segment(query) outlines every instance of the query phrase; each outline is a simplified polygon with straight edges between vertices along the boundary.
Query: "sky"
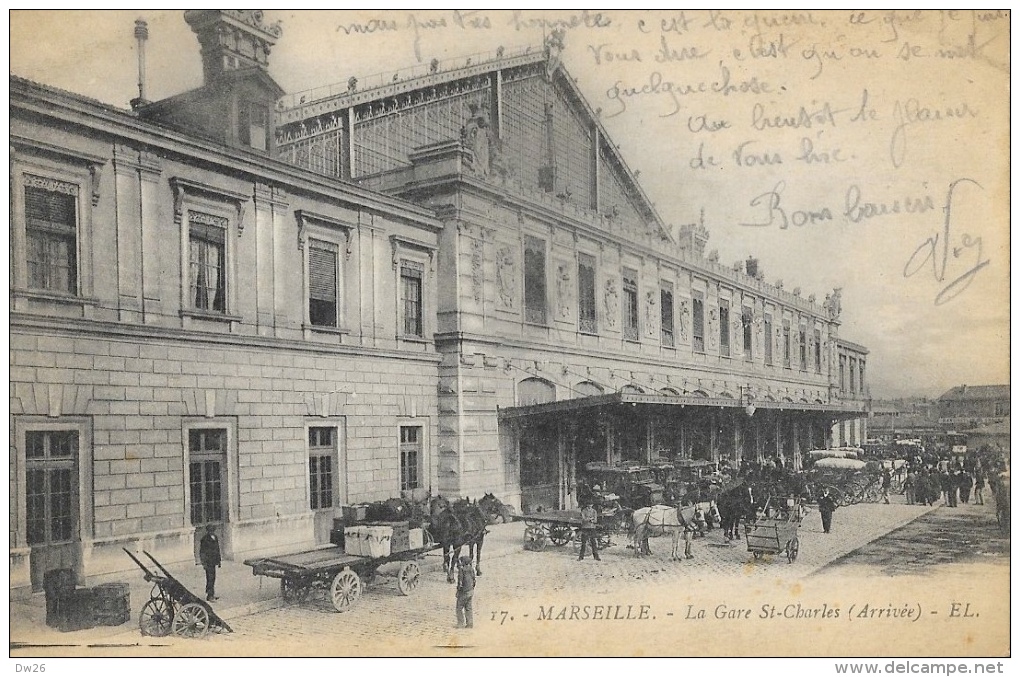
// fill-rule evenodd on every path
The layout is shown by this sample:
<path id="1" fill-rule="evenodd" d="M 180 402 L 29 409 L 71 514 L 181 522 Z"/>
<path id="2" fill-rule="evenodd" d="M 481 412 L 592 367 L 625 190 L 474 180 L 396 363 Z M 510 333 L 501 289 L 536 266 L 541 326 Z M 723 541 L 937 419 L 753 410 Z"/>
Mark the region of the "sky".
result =
<path id="1" fill-rule="evenodd" d="M 372 11 L 267 11 L 267 21 L 281 21 L 284 33 L 270 55 L 270 73 L 288 94 L 391 72 L 431 62 L 541 43 L 552 29 L 565 28 L 563 62 L 665 222 L 675 227 L 703 219 L 722 264 L 757 256 L 768 281 L 822 299 L 835 288 L 842 288 L 841 337 L 869 348 L 869 379 L 873 397 L 937 396 L 954 386 L 1009 382 L 1009 18 L 995 12 L 780 11 L 498 11 Z M 179 10 L 11 12 L 11 73 L 126 108 L 138 93 L 134 20 L 145 18 L 151 35 L 146 47 L 148 99 L 155 100 L 201 85 L 199 46 Z"/>

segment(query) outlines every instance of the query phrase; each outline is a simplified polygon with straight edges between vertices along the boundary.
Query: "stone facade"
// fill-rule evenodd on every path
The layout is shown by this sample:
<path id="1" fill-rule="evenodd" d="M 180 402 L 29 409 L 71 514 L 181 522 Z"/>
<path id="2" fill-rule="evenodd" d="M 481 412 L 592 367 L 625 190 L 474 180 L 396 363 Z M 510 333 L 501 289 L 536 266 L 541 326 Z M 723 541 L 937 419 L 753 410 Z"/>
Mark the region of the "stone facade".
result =
<path id="1" fill-rule="evenodd" d="M 180 134 L 87 100 L 11 78 L 12 212 L 10 523 L 12 590 L 38 589 L 48 568 L 73 568 L 81 578 L 129 568 L 121 547 L 149 550 L 166 563 L 193 558 L 196 530 L 210 522 L 221 530 L 225 557 L 236 558 L 323 543 L 342 504 L 397 497 L 404 487 L 436 487 L 439 357 L 433 345 L 437 291 L 434 260 L 441 224 L 434 216 L 405 202 L 336 184 L 256 154 Z M 312 315 L 311 290 L 324 274 L 334 297 L 326 302 L 328 319 Z M 329 456 L 328 467 L 310 475 L 311 455 Z M 328 266 L 312 265 L 312 250 L 327 252 Z M 314 434 L 329 442 L 326 449 L 311 449 Z"/>

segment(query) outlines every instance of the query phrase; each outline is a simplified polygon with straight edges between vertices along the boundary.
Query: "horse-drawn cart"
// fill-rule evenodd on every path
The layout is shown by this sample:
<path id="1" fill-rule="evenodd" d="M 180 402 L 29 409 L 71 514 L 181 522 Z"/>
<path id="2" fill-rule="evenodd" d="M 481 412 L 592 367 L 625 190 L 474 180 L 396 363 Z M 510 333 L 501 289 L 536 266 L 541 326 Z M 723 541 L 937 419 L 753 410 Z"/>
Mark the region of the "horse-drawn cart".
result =
<path id="1" fill-rule="evenodd" d="M 253 574 L 281 579 L 281 595 L 289 603 L 305 602 L 313 590 L 325 591 L 336 612 L 347 612 L 357 604 L 366 585 L 373 582 L 381 566 L 391 563 L 400 563 L 396 573 L 396 581 L 399 592 L 404 595 L 411 595 L 419 585 L 421 573 L 419 563 L 428 552 L 438 549 L 443 545 L 428 542 L 424 547 L 400 551 L 377 557 L 347 554 L 342 548 L 333 546 L 273 557 L 248 559 L 243 564 L 252 567 Z"/>
<path id="2" fill-rule="evenodd" d="M 148 552 L 142 551 L 163 574 L 153 572 L 132 553 L 125 548 L 124 550 L 139 567 L 143 571 L 145 580 L 153 583 L 150 599 L 144 604 L 140 613 L 139 624 L 141 633 L 146 636 L 163 637 L 172 634 L 182 637 L 193 638 L 203 637 L 213 630 L 227 632 L 232 632 L 231 627 L 216 614 L 208 603 L 191 592 L 175 578 Z"/>
<path id="3" fill-rule="evenodd" d="M 581 516 L 579 510 L 556 510 L 515 516 L 516 520 L 525 522 L 524 546 L 526 550 L 543 551 L 548 545 L 561 546 L 573 541 L 580 543 Z M 595 531 L 596 541 L 600 550 L 612 546 L 610 534 L 622 529 L 616 513 L 611 515 L 600 514 Z"/>
<path id="4" fill-rule="evenodd" d="M 801 520 L 800 510 L 792 509 L 783 514 L 779 514 L 773 518 L 763 518 L 745 525 L 745 533 L 748 551 L 752 553 L 754 559 L 760 559 L 766 554 L 779 554 L 785 552 L 788 560 L 791 564 L 796 560 L 799 552 L 798 528 Z"/>

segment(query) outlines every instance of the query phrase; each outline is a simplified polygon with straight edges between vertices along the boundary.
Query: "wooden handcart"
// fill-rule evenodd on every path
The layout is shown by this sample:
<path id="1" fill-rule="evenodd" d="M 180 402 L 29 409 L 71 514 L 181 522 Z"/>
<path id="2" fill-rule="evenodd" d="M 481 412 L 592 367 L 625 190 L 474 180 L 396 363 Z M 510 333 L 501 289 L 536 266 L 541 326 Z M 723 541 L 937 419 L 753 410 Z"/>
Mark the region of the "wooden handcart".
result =
<path id="1" fill-rule="evenodd" d="M 797 558 L 799 551 L 798 527 L 802 518 L 801 512 L 797 509 L 790 509 L 770 518 L 763 518 L 746 525 L 745 534 L 748 550 L 756 560 L 767 554 L 775 555 L 785 552 L 788 562 L 792 564 Z"/>
<path id="2" fill-rule="evenodd" d="M 125 548 L 124 550 L 144 573 L 145 581 L 154 583 L 149 599 L 142 608 L 139 619 L 140 630 L 143 635 L 161 637 L 173 634 L 180 637 L 197 638 L 206 636 L 210 631 L 233 632 L 229 625 L 215 613 L 209 604 L 191 592 L 151 555 L 147 551 L 142 551 L 162 573 L 157 573 L 151 570 L 132 553 Z"/>
<path id="3" fill-rule="evenodd" d="M 418 588 L 421 578 L 420 562 L 428 552 L 441 548 L 440 544 L 429 542 L 422 548 L 406 550 L 379 557 L 372 557 L 347 554 L 341 547 L 330 546 L 279 556 L 244 560 L 244 564 L 252 567 L 253 574 L 281 579 L 281 594 L 286 602 L 294 604 L 306 601 L 313 591 L 324 591 L 336 612 L 345 612 L 353 608 L 359 601 L 366 586 L 374 582 L 379 568 L 389 563 L 400 562 L 396 575 L 397 588 L 402 595 L 410 595 Z"/>

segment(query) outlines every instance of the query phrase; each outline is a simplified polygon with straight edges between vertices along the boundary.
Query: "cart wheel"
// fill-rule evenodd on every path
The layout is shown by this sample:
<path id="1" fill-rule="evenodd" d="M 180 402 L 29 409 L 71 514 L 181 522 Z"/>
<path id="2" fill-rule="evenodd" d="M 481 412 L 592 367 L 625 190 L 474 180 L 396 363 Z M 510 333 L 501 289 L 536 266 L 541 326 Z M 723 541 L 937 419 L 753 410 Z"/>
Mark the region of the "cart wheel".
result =
<path id="1" fill-rule="evenodd" d="M 525 542 L 524 546 L 526 550 L 541 552 L 546 548 L 547 542 L 547 536 L 543 529 L 535 527 L 529 527 L 525 533 Z"/>
<path id="2" fill-rule="evenodd" d="M 290 604 L 298 604 L 303 602 L 308 598 L 311 586 L 307 583 L 298 579 L 291 579 L 285 578 L 281 580 L 281 595 L 285 601 Z"/>
<path id="3" fill-rule="evenodd" d="M 397 584 L 399 592 L 406 596 L 411 595 L 418 587 L 421 581 L 421 576 L 420 569 L 417 563 L 413 561 L 403 562 L 400 568 L 397 579 Z"/>
<path id="4" fill-rule="evenodd" d="M 198 603 L 188 603 L 181 607 L 174 616 L 172 624 L 173 634 L 181 637 L 194 638 L 201 638 L 208 634 L 210 629 L 209 614 L 206 608 Z"/>
<path id="5" fill-rule="evenodd" d="M 162 597 L 156 597 L 148 601 L 142 608 L 139 618 L 140 631 L 143 636 L 162 637 L 169 635 L 172 629 L 173 614 L 171 606 Z"/>
<path id="6" fill-rule="evenodd" d="M 549 541 L 555 546 L 561 546 L 570 541 L 573 537 L 573 532 L 572 527 L 560 525 L 552 525 L 549 529 Z"/>
<path id="7" fill-rule="evenodd" d="M 791 564 L 796 560 L 798 555 L 799 549 L 799 541 L 798 537 L 794 537 L 788 542 L 786 547 L 788 560 Z"/>
<path id="8" fill-rule="evenodd" d="M 362 591 L 362 581 L 356 572 L 350 569 L 344 569 L 335 576 L 332 582 L 330 590 L 332 603 L 337 612 L 346 612 L 359 602 Z"/>

